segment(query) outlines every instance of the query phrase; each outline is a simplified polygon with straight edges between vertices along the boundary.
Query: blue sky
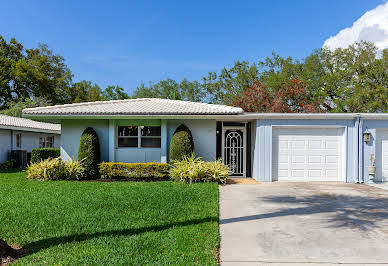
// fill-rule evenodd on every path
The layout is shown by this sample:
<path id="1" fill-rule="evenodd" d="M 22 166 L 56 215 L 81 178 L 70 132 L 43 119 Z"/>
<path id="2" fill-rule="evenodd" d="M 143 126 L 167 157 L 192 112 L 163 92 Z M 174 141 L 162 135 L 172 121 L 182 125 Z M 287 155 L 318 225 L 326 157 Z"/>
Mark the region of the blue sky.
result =
<path id="1" fill-rule="evenodd" d="M 39 42 L 48 44 L 53 51 L 63 56 L 74 75 L 74 81 L 89 80 L 97 83 L 103 88 L 109 85 L 120 85 L 130 92 L 143 82 L 156 81 L 170 77 L 179 80 L 185 77 L 191 80 L 200 78 L 210 71 L 218 71 L 224 66 L 231 66 L 235 60 L 257 61 L 275 52 L 283 56 L 304 57 L 314 49 L 322 46 L 327 39 L 338 34 L 343 29 L 349 27 L 366 12 L 374 9 L 385 1 L 377 0 L 314 0 L 228 1 L 55 1 L 30 1 L 6 0 L 1 3 L 0 32 L 8 41 L 13 36 L 28 48 L 35 47 Z"/>

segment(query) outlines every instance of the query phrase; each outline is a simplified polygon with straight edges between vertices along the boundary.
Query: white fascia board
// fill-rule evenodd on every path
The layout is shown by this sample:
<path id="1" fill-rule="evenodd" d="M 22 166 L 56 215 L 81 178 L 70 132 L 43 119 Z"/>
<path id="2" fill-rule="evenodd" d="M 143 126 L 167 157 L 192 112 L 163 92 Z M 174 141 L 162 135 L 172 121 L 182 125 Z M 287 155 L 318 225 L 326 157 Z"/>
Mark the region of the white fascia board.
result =
<path id="1" fill-rule="evenodd" d="M 12 130 L 19 131 L 37 132 L 40 133 L 56 134 L 60 135 L 62 133 L 59 131 L 44 129 L 31 128 L 23 127 L 10 126 L 0 125 L 0 129 Z"/>
<path id="2" fill-rule="evenodd" d="M 237 121 L 265 119 L 323 119 L 321 120 L 330 119 L 354 119 L 358 117 L 362 117 L 366 119 L 388 119 L 388 113 L 251 113 L 247 112 L 242 114 L 231 114 L 213 115 L 215 114 L 203 115 L 48 115 L 28 114 L 24 114 L 23 116 L 34 120 L 43 121 L 60 122 L 60 120 L 97 119 L 207 119 L 224 120 Z"/>

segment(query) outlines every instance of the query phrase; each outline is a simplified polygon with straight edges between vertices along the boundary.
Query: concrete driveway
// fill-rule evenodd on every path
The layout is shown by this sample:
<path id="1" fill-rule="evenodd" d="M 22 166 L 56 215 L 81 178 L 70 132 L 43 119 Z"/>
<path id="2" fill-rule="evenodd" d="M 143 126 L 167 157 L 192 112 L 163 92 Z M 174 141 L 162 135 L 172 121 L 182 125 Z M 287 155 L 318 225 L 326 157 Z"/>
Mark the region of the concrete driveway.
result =
<path id="1" fill-rule="evenodd" d="M 338 183 L 295 183 L 276 182 L 254 185 L 226 185 L 220 187 L 220 222 L 221 244 L 220 257 L 222 265 L 283 265 L 287 264 L 300 265 L 306 263 L 310 265 L 344 263 L 364 265 L 371 264 L 388 264 L 388 191 L 366 185 Z"/>

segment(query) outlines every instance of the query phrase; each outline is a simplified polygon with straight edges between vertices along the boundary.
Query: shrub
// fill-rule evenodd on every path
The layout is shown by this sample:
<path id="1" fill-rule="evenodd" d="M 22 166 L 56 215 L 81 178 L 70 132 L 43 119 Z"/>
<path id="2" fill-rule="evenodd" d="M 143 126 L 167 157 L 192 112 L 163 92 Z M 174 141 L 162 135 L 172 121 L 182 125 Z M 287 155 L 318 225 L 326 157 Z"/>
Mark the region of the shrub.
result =
<path id="1" fill-rule="evenodd" d="M 39 161 L 28 166 L 26 171 L 27 173 L 27 178 L 31 179 L 40 180 L 77 180 L 81 179 L 84 175 L 84 168 L 81 161 L 75 161 L 75 160 L 67 162 L 62 161 L 60 158 L 47 158 L 49 159 Z"/>
<path id="2" fill-rule="evenodd" d="M 189 156 L 184 156 L 182 160 L 174 161 L 170 170 L 170 175 L 171 179 L 178 181 L 182 181 L 190 183 L 197 182 L 211 182 L 226 183 L 227 179 L 231 173 L 231 172 L 227 165 L 223 164 L 221 160 L 219 160 L 212 162 L 205 162 L 200 159 L 202 158 L 196 157 L 193 153 Z"/>
<path id="3" fill-rule="evenodd" d="M 0 164 L 0 170 L 6 170 L 10 168 L 13 168 L 16 161 L 17 160 L 12 159 L 11 160 L 7 160 Z"/>
<path id="4" fill-rule="evenodd" d="M 169 156 L 171 161 L 179 160 L 183 159 L 184 156 L 190 156 L 194 151 L 194 143 L 193 138 L 191 132 L 188 127 L 182 124 L 175 131 L 171 140 Z"/>
<path id="5" fill-rule="evenodd" d="M 41 161 L 41 160 L 45 160 L 49 158 L 56 158 L 60 157 L 60 149 L 58 148 L 36 148 L 31 150 L 31 163 L 35 163 Z"/>
<path id="6" fill-rule="evenodd" d="M 73 157 L 73 160 L 65 162 L 64 161 L 65 166 L 67 179 L 72 180 L 79 180 L 84 178 L 85 177 L 84 172 L 85 174 L 85 168 L 82 161 L 76 160 Z"/>
<path id="7" fill-rule="evenodd" d="M 118 179 L 122 178 L 137 179 L 166 179 L 168 176 L 168 168 L 169 168 L 168 164 L 164 163 L 122 163 L 104 162 L 99 164 L 101 179 Z"/>
<path id="8" fill-rule="evenodd" d="M 81 136 L 79 148 L 78 153 L 78 159 L 82 161 L 85 168 L 85 172 L 86 178 L 91 179 L 97 179 L 99 176 L 99 170 L 98 165 L 100 162 L 100 150 L 99 139 L 97 134 L 93 128 L 89 127 L 84 130 Z"/>
<path id="9" fill-rule="evenodd" d="M 27 167 L 27 178 L 31 179 L 42 180 L 56 180 L 65 179 L 66 174 L 66 170 L 63 163 L 60 158 L 47 158 L 49 159 L 38 161 L 40 162 L 33 163 Z"/>

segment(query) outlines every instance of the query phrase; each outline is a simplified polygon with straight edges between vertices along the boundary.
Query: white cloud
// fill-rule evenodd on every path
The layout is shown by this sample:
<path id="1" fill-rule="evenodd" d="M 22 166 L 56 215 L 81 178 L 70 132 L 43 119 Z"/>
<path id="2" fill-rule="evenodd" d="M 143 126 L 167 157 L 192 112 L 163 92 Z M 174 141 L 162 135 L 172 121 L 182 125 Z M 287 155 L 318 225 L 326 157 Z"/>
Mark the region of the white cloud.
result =
<path id="1" fill-rule="evenodd" d="M 363 40 L 372 42 L 380 49 L 388 48 L 388 2 L 384 2 L 386 3 L 380 5 L 373 9 L 367 12 L 357 20 L 353 24 L 351 27 L 346 28 L 342 30 L 336 35 L 331 37 L 325 41 L 323 46 L 327 46 L 329 49 L 341 48 L 345 48 L 357 41 Z"/>

